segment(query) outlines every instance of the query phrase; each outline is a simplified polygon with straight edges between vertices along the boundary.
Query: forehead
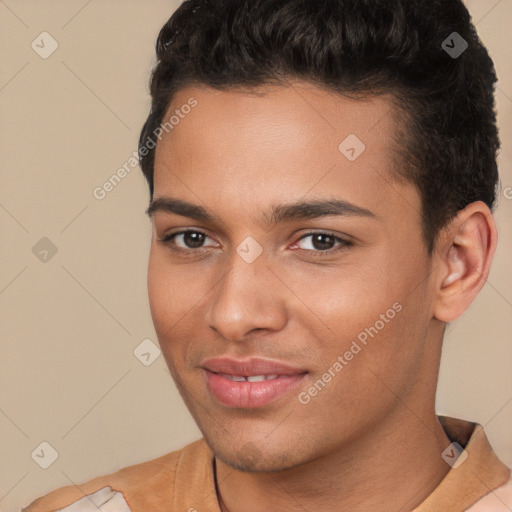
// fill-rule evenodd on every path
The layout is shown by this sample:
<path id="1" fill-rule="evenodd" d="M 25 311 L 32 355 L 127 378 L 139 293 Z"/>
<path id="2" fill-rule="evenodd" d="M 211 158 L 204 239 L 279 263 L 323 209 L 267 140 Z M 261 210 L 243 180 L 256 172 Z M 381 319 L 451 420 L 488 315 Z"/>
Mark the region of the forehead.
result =
<path id="1" fill-rule="evenodd" d="M 297 82 L 286 86 L 267 86 L 252 90 L 234 90 L 220 91 L 205 87 L 186 87 L 176 94 L 164 118 L 164 122 L 174 114 L 176 123 L 157 145 L 155 161 L 155 197 L 168 194 L 197 202 L 215 200 L 220 208 L 247 206 L 246 210 L 259 207 L 262 201 L 277 202 L 294 201 L 307 196 L 338 197 L 377 211 L 387 202 L 400 197 L 399 188 L 411 186 L 396 183 L 393 179 L 395 140 L 395 108 L 389 96 L 361 100 L 351 99 L 302 82 Z M 193 109 L 185 108 L 192 102 L 196 104 Z M 410 190 L 401 194 L 416 193 Z"/>

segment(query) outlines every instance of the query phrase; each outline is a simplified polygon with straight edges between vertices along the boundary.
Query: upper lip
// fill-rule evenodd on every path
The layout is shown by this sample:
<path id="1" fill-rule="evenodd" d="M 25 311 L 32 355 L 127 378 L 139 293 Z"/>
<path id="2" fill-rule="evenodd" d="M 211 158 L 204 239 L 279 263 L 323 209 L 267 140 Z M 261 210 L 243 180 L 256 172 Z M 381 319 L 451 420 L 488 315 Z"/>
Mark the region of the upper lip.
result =
<path id="1" fill-rule="evenodd" d="M 240 376 L 273 375 L 295 375 L 307 373 L 305 369 L 296 368 L 280 362 L 261 358 L 239 359 L 224 358 L 214 358 L 203 360 L 202 367 L 212 372 Z"/>

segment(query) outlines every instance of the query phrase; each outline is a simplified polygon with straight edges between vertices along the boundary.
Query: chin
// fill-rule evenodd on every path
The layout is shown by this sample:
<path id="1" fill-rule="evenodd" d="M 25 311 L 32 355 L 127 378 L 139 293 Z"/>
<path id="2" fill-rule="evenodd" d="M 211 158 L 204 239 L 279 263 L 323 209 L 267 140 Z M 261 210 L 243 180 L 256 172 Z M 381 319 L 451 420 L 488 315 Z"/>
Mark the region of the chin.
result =
<path id="1" fill-rule="evenodd" d="M 284 453 L 273 453 L 269 452 L 269 445 L 263 447 L 267 450 L 260 449 L 254 442 L 248 442 L 244 444 L 239 448 L 235 448 L 234 444 L 219 446 L 219 443 L 210 443 L 208 440 L 208 444 L 212 450 L 216 458 L 232 468 L 239 471 L 250 473 L 263 473 L 284 471 L 295 467 L 301 463 L 295 450 L 292 456 L 288 450 Z"/>

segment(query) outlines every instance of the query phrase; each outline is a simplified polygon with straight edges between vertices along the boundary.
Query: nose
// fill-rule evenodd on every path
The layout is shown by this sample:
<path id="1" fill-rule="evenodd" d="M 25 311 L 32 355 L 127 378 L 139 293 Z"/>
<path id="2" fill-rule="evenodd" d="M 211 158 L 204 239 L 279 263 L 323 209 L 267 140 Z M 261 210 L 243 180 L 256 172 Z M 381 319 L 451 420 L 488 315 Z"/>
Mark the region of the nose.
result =
<path id="1" fill-rule="evenodd" d="M 214 288 L 205 313 L 205 319 L 209 326 L 227 340 L 236 341 L 243 341 L 250 332 L 257 330 L 279 331 L 287 324 L 287 318 L 285 304 L 285 298 L 281 296 L 283 292 L 283 286 L 268 267 L 263 255 L 250 264 L 244 261 L 238 254 L 234 254 L 229 263 L 224 276 Z"/>

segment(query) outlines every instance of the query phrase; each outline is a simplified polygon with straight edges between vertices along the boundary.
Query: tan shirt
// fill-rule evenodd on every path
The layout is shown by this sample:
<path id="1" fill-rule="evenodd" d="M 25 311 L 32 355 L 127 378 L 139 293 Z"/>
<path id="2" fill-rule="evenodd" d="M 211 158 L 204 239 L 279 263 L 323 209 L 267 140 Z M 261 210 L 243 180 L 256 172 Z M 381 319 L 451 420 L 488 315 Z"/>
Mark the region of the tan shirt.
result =
<path id="1" fill-rule="evenodd" d="M 213 466 L 213 455 L 205 440 L 201 439 L 179 450 L 146 462 L 124 468 L 112 474 L 99 477 L 79 486 L 67 486 L 56 490 L 36 500 L 21 512 L 52 512 L 64 510 L 68 512 L 136 512 L 221 512 L 215 489 Z M 512 483 L 509 469 L 501 462 L 493 451 L 481 426 L 471 422 L 440 416 L 439 419 L 449 438 L 464 448 L 465 452 L 460 456 L 460 460 L 466 459 L 458 467 L 455 463 L 443 480 L 430 496 L 412 512 L 455 512 L 467 510 L 474 512 L 512 512 Z M 447 454 L 450 458 L 454 454 L 448 449 Z"/>

